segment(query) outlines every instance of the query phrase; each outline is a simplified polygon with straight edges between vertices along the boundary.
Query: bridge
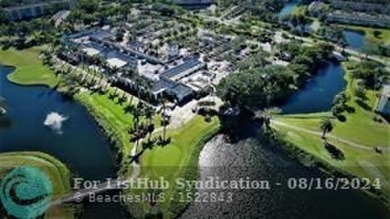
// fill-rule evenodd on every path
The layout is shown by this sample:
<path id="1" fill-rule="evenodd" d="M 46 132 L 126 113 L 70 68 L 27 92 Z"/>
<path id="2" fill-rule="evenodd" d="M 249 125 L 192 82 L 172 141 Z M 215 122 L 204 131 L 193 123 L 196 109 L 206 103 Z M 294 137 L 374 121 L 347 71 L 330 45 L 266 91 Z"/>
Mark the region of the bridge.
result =
<path id="1" fill-rule="evenodd" d="M 71 203 L 80 202 L 87 198 L 92 194 L 98 194 L 103 193 L 108 191 L 119 190 L 123 189 L 124 187 L 130 180 L 114 179 L 116 180 L 107 181 L 98 185 L 97 187 L 90 189 L 83 189 L 75 191 L 64 196 L 58 199 L 53 201 L 50 203 L 50 207 L 57 206 L 57 205 Z"/>
<path id="2" fill-rule="evenodd" d="M 140 139 L 138 143 L 132 149 L 130 154 L 131 158 L 128 165 L 132 164 L 133 170 L 132 175 L 126 179 L 119 178 L 107 181 L 96 186 L 96 187 L 89 189 L 82 189 L 72 192 L 52 201 L 49 206 L 52 207 L 63 204 L 78 203 L 82 202 L 86 198 L 93 194 L 99 194 L 110 191 L 121 190 L 127 187 L 130 182 L 135 179 L 140 175 L 140 171 L 141 169 L 139 163 L 139 157 L 145 152 L 146 148 L 144 148 L 139 152 L 137 154 L 137 146 L 142 144 L 142 139 Z"/>

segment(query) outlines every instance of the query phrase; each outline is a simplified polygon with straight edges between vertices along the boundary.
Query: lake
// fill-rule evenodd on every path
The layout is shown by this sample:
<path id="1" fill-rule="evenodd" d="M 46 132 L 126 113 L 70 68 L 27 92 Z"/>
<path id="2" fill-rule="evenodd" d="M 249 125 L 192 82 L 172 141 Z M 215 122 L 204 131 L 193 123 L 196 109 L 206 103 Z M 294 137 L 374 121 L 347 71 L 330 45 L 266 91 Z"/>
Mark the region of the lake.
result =
<path id="1" fill-rule="evenodd" d="M 206 181 L 208 177 L 218 177 L 222 180 L 237 180 L 241 179 L 260 180 L 267 180 L 270 184 L 270 189 L 220 190 L 199 190 L 200 194 L 208 193 L 225 194 L 231 191 L 232 197 L 232 202 L 209 202 L 205 203 L 197 202 L 191 203 L 188 209 L 180 217 L 184 219 L 195 218 L 207 218 L 211 215 L 215 218 L 309 218 L 323 219 L 368 218 L 383 219 L 388 218 L 389 212 L 378 200 L 370 198 L 360 191 L 354 190 L 311 190 L 289 189 L 287 185 L 290 178 L 320 178 L 325 179 L 324 175 L 314 168 L 306 167 L 289 157 L 279 149 L 259 142 L 255 136 L 250 137 L 233 144 L 226 142 L 223 136 L 217 136 L 207 144 L 202 151 L 199 162 L 200 167 L 199 180 Z M 253 124 L 239 128 L 244 131 L 253 133 L 254 129 Z"/>
<path id="2" fill-rule="evenodd" d="M 234 132 L 243 139 L 237 143 L 229 143 L 224 136 L 220 135 L 208 142 L 202 150 L 199 162 L 200 167 L 199 174 L 199 180 L 205 181 L 210 177 L 231 180 L 245 179 L 258 180 L 266 180 L 271 184 L 270 189 L 258 190 L 199 190 L 200 194 L 215 192 L 222 195 L 230 191 L 233 195 L 233 201 L 229 203 L 225 202 L 191 203 L 188 209 L 182 214 L 180 218 L 205 218 L 211 214 L 215 218 L 310 218 L 325 219 L 332 218 L 336 219 L 355 218 L 388 218 L 389 212 L 380 201 L 369 197 L 357 190 L 294 190 L 288 188 L 287 183 L 291 178 L 320 178 L 324 180 L 326 176 L 317 169 L 305 166 L 294 160 L 277 147 L 268 145 L 261 136 L 260 124 L 248 120 L 247 124 L 243 124 Z M 317 72 L 303 87 L 288 98 L 285 104 L 281 106 L 284 113 L 304 113 L 328 111 L 331 107 L 334 96 L 343 90 L 346 85 L 343 77 L 344 72 L 339 62 L 326 62 Z"/>
<path id="3" fill-rule="evenodd" d="M 291 14 L 300 2 L 300 0 L 293 0 L 291 1 L 287 3 L 286 2 L 284 6 L 281 10 L 277 15 L 279 18 L 280 19 Z"/>
<path id="4" fill-rule="evenodd" d="M 115 177 L 117 169 L 115 162 L 115 156 L 106 137 L 98 125 L 83 106 L 73 101 L 64 99 L 62 95 L 55 91 L 43 86 L 20 86 L 9 82 L 5 76 L 14 69 L 0 66 L 0 96 L 5 98 L 4 106 L 8 113 L 4 116 L 0 117 L 0 152 L 27 151 L 39 151 L 47 153 L 57 158 L 67 165 L 75 175 L 87 179 L 104 179 L 108 177 Z M 85 215 L 94 216 L 93 218 L 106 218 L 99 207 L 94 205 L 87 205 L 83 212 Z M 106 215 L 117 216 L 123 215 L 120 204 L 109 204 L 111 210 L 106 211 Z M 53 122 L 47 121 L 47 116 L 51 113 L 56 116 L 48 117 Z M 43 124 L 45 121 L 54 126 L 50 127 Z M 57 115 L 61 115 L 60 120 Z M 65 120 L 60 123 L 61 119 Z"/>
<path id="5" fill-rule="evenodd" d="M 347 48 L 355 50 L 359 50 L 362 49 L 366 41 L 364 33 L 361 33 L 356 31 L 348 30 L 344 30 L 343 33 L 343 35 L 346 40 L 348 44 Z"/>
<path id="6" fill-rule="evenodd" d="M 286 99 L 285 103 L 281 106 L 282 112 L 286 114 L 309 113 L 328 111 L 331 109 L 334 96 L 343 91 L 346 85 L 346 81 L 344 79 L 344 71 L 340 63 L 336 62 L 331 62 L 327 62 L 318 69 L 315 75 L 306 82 L 303 87 Z"/>

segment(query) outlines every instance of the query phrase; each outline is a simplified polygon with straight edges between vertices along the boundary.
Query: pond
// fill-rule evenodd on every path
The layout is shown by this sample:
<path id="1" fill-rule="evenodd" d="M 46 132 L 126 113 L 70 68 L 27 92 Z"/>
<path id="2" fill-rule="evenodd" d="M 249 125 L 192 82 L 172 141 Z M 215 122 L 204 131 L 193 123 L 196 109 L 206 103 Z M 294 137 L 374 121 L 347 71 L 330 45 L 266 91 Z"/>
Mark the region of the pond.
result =
<path id="1" fill-rule="evenodd" d="M 282 9 L 277 15 L 279 18 L 280 19 L 291 14 L 300 2 L 300 0 L 292 0 L 288 2 L 287 2 Z"/>
<path id="2" fill-rule="evenodd" d="M 365 34 L 360 32 L 349 30 L 344 30 L 343 33 L 343 35 L 348 44 L 347 48 L 355 50 L 359 50 L 362 49 L 365 44 L 366 40 L 365 38 Z"/>
<path id="3" fill-rule="evenodd" d="M 320 67 L 312 78 L 307 81 L 303 87 L 289 97 L 287 99 L 284 104 L 280 107 L 283 113 L 287 114 L 308 113 L 320 112 L 325 111 L 330 111 L 334 97 L 334 96 L 343 91 L 346 85 L 346 81 L 344 79 L 344 71 L 340 63 L 334 62 L 329 61 Z"/>
<path id="4" fill-rule="evenodd" d="M 73 101 L 64 99 L 62 95 L 55 91 L 43 86 L 20 86 L 9 82 L 5 76 L 14 70 L 13 69 L 0 66 L 0 96 L 6 99 L 2 105 L 7 109 L 7 114 L 0 118 L 0 152 L 27 151 L 39 151 L 47 153 L 57 158 L 67 165 L 75 175 L 87 179 L 103 179 L 116 176 L 116 167 L 114 154 L 107 139 L 102 131 L 83 106 Z M 85 208 L 83 213 L 95 215 L 95 218 L 105 218 L 98 214 L 94 214 L 95 211 L 100 209 L 92 207 Z M 111 205 L 112 210 L 110 211 L 112 215 L 117 215 L 121 213 L 120 205 Z"/>

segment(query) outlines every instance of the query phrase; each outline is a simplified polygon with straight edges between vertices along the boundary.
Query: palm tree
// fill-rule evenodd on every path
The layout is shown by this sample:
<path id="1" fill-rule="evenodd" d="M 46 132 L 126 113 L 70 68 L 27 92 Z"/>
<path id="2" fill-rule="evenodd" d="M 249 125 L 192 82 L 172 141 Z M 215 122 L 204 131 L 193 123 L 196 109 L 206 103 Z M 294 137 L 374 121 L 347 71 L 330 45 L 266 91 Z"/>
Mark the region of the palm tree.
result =
<path id="1" fill-rule="evenodd" d="M 264 109 L 261 113 L 261 117 L 263 118 L 264 122 L 263 124 L 265 129 L 268 130 L 270 130 L 271 120 L 273 115 L 279 114 L 281 111 L 280 109 L 275 107 L 276 108 L 268 108 Z"/>
<path id="2" fill-rule="evenodd" d="M 134 129 L 137 133 L 138 131 L 139 123 L 140 115 L 140 111 L 138 107 L 135 107 L 133 111 L 133 115 Z"/>
<path id="3" fill-rule="evenodd" d="M 166 136 L 167 120 L 166 113 L 165 113 L 167 108 L 166 101 L 165 99 L 162 99 L 162 116 L 163 132 L 163 142 L 167 141 L 166 140 Z"/>
<path id="4" fill-rule="evenodd" d="M 150 107 L 146 107 L 145 112 L 145 116 L 147 120 L 147 124 L 149 135 L 148 140 L 150 143 L 152 133 L 153 131 L 153 122 L 154 110 Z"/>
<path id="5" fill-rule="evenodd" d="M 326 118 L 322 119 L 320 123 L 320 127 L 322 131 L 322 138 L 324 139 L 326 138 L 326 134 L 332 131 L 333 129 L 333 125 L 331 121 L 327 116 Z"/>

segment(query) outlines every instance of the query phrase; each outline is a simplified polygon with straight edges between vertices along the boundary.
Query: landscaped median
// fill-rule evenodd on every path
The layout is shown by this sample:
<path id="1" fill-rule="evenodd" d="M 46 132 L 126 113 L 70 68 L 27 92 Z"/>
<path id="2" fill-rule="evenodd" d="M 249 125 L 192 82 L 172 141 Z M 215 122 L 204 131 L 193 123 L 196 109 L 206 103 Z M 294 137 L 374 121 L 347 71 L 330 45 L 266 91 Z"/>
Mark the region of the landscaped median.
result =
<path id="1" fill-rule="evenodd" d="M 379 177 L 382 187 L 382 199 L 389 201 L 390 189 L 390 147 L 389 138 L 390 140 L 389 124 L 374 121 L 375 116 L 374 109 L 377 97 L 376 96 L 377 91 L 367 90 L 367 99 L 365 103 L 369 106 L 369 109 L 363 107 L 357 103 L 354 91 L 357 82 L 351 78 L 351 74 L 346 67 L 346 73 L 345 78 L 348 83 L 345 93 L 351 97 L 346 104 L 354 109 L 354 112 L 344 114 L 347 120 L 343 123 L 332 116 L 333 129 L 326 137 L 327 141 L 343 153 L 345 159 L 335 159 L 329 151 L 325 147 L 324 141 L 321 137 L 322 133 L 320 126 L 321 120 L 326 117 L 332 117 L 331 113 L 321 113 L 294 115 L 279 115 L 274 117 L 271 124 L 272 128 L 278 132 L 284 140 L 298 148 L 304 153 L 297 156 L 306 157 L 302 154 L 308 154 L 313 156 L 318 160 L 327 164 L 338 170 L 361 178 L 366 177 L 373 181 Z M 381 148 L 382 153 L 377 153 L 376 148 Z M 345 68 L 349 63 L 344 63 Z"/>
<path id="2" fill-rule="evenodd" d="M 47 176 L 50 180 L 53 187 L 53 199 L 61 196 L 71 191 L 70 180 L 70 172 L 65 165 L 53 157 L 47 154 L 39 152 L 12 152 L 8 153 L 0 153 L 0 179 L 9 171 L 16 167 L 25 166 L 37 168 L 43 171 Z M 57 206 L 52 208 L 46 212 L 46 218 L 73 218 L 75 213 L 73 207 L 61 206 Z"/>

